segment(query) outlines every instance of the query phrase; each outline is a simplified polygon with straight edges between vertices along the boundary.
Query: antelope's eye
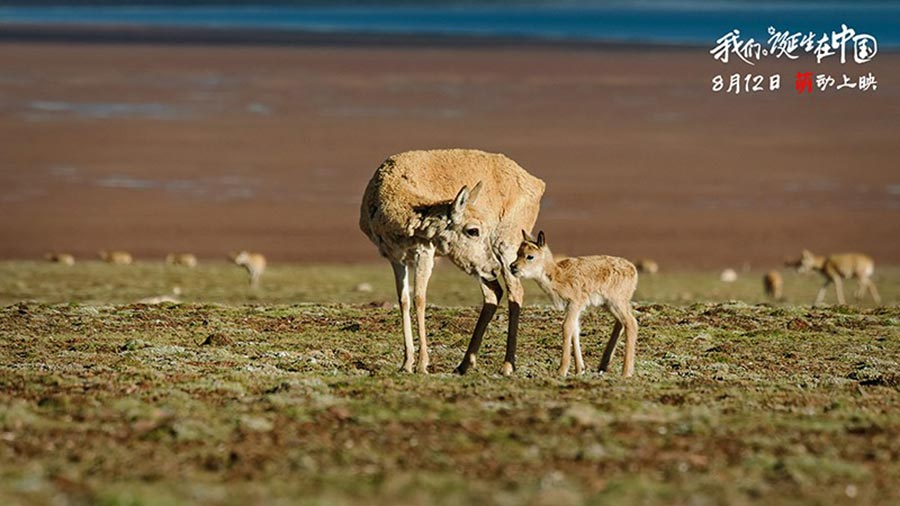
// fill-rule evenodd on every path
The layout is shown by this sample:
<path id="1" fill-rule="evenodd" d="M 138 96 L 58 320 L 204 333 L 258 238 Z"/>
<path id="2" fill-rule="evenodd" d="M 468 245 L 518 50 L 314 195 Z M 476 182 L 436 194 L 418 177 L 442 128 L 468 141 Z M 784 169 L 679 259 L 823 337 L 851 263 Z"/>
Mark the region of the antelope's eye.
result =
<path id="1" fill-rule="evenodd" d="M 526 256 L 526 259 L 530 261 L 534 260 L 534 255 L 530 255 L 530 254 Z"/>
<path id="2" fill-rule="evenodd" d="M 469 228 L 465 230 L 465 234 L 470 237 L 479 237 L 480 235 L 480 230 L 477 228 Z"/>

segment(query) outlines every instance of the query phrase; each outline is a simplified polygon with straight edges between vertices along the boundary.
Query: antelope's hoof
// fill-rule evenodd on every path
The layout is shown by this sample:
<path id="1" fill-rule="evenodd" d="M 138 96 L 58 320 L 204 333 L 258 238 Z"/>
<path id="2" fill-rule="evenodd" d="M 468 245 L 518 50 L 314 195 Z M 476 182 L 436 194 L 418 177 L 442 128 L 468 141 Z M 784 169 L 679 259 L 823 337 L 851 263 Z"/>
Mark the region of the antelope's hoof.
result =
<path id="1" fill-rule="evenodd" d="M 426 364 L 420 364 L 417 368 L 417 372 L 421 374 L 429 374 L 428 369 L 428 365 Z"/>
<path id="2" fill-rule="evenodd" d="M 461 375 L 464 375 L 470 367 L 474 367 L 476 364 L 476 355 L 469 355 L 468 360 L 464 357 L 462 362 L 454 369 L 454 373 Z"/>
<path id="3" fill-rule="evenodd" d="M 566 368 L 559 368 L 557 372 L 558 376 L 562 377 L 560 378 L 564 378 L 566 377 L 568 373 L 568 369 Z"/>
<path id="4" fill-rule="evenodd" d="M 401 372 L 412 373 L 414 364 L 411 360 L 410 362 L 406 362 L 401 366 L 400 371 Z"/>
<path id="5" fill-rule="evenodd" d="M 505 376 L 511 376 L 513 373 L 515 369 L 512 363 L 508 362 L 504 362 L 503 367 L 502 365 L 501 373 Z"/>

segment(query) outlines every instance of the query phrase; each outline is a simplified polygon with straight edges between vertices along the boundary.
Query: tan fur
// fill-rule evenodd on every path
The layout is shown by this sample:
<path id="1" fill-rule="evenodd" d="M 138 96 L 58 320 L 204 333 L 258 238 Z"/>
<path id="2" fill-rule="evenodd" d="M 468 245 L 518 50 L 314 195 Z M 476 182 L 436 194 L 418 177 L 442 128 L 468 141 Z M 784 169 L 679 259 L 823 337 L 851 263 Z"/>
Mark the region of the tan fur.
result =
<path id="1" fill-rule="evenodd" d="M 254 253 L 242 251 L 238 253 L 230 255 L 231 261 L 237 265 L 244 267 L 248 274 L 250 287 L 254 289 L 258 288 L 260 279 L 266 268 L 267 264 L 265 256 L 259 253 Z"/>
<path id="2" fill-rule="evenodd" d="M 129 265 L 133 263 L 133 259 L 130 253 L 123 251 L 100 251 L 98 254 L 102 261 L 112 264 L 119 265 Z"/>
<path id="3" fill-rule="evenodd" d="M 656 261 L 649 259 L 641 259 L 637 261 L 636 260 L 635 265 L 639 273 L 644 274 L 654 275 L 658 273 L 659 269 L 658 263 Z"/>
<path id="4" fill-rule="evenodd" d="M 198 263 L 197 259 L 195 255 L 190 253 L 181 253 L 179 254 L 171 253 L 166 256 L 165 262 L 170 265 L 181 266 L 192 268 L 196 267 Z"/>
<path id="5" fill-rule="evenodd" d="M 524 240 L 521 244 L 511 269 L 517 276 L 527 279 L 535 279 L 541 287 L 553 300 L 557 307 L 567 309 L 563 332 L 563 356 L 558 373 L 564 377 L 568 372 L 571 352 L 574 347 L 577 374 L 583 374 L 584 367 L 580 343 L 580 316 L 588 306 L 604 306 L 617 320 L 600 364 L 600 372 L 606 372 L 618 338 L 624 327 L 626 335 L 626 346 L 623 375 L 630 378 L 634 371 L 634 360 L 638 326 L 631 307 L 631 299 L 637 287 L 638 277 L 637 268 L 630 262 L 622 258 L 610 256 L 598 256 L 576 257 L 556 260 L 545 242 L 543 231 L 539 235 L 537 241 L 532 241 L 523 230 Z"/>
<path id="6" fill-rule="evenodd" d="M 834 254 L 826 257 L 816 255 L 805 249 L 798 260 L 788 263 L 789 266 L 794 267 L 801 273 L 814 271 L 818 272 L 825 278 L 825 282 L 818 292 L 814 305 L 823 302 L 829 285 L 834 283 L 838 304 L 844 304 L 843 280 L 854 278 L 858 280 L 857 300 L 861 299 L 868 290 L 876 304 L 880 304 L 880 297 L 871 277 L 874 273 L 874 261 L 866 255 L 857 253 Z"/>
<path id="7" fill-rule="evenodd" d="M 45 255 L 45 259 L 53 263 L 57 263 L 69 266 L 75 265 L 75 259 L 73 255 L 66 253 L 62 253 L 54 252 L 52 253 L 48 253 Z"/>
<path id="8" fill-rule="evenodd" d="M 360 210 L 360 228 L 392 264 L 401 309 L 405 358 L 402 369 L 412 372 L 414 356 L 410 311 L 409 270 L 415 273 L 414 291 L 419 342 L 418 372 L 426 372 L 429 364 L 425 326 L 426 291 L 436 256 L 445 256 L 465 272 L 479 278 L 485 303 L 496 306 L 503 292 L 498 280 L 502 278 L 508 288 L 510 304 L 521 304 L 523 293 L 520 282 L 509 274 L 507 267 L 514 258 L 520 229 L 531 230 L 537 218 L 545 183 L 531 175 L 506 156 L 474 150 L 452 149 L 407 152 L 388 157 L 375 172 L 365 191 Z M 474 364 L 474 353 L 467 352 L 468 366 Z M 504 372 L 511 372 L 514 364 L 504 364 Z"/>
<path id="9" fill-rule="evenodd" d="M 772 270 L 763 275 L 763 282 L 765 294 L 769 297 L 777 301 L 781 301 L 783 298 L 783 279 L 781 273 L 776 270 Z"/>

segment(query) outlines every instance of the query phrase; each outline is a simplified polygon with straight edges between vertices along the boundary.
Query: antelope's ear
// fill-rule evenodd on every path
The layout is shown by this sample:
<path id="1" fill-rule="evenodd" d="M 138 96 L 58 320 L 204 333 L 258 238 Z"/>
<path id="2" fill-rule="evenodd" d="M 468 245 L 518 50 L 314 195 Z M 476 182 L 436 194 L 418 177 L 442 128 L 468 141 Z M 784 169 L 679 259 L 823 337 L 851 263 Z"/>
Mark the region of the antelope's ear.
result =
<path id="1" fill-rule="evenodd" d="M 469 194 L 469 198 L 468 205 L 473 205 L 477 200 L 479 196 L 482 189 L 482 181 L 479 181 L 473 188 Z"/>
<path id="2" fill-rule="evenodd" d="M 547 244 L 546 243 L 545 235 L 543 231 L 540 231 L 537 238 L 537 244 L 539 247 L 543 247 Z"/>
<path id="3" fill-rule="evenodd" d="M 450 209 L 450 216 L 451 221 L 457 223 L 462 221 L 464 211 L 470 200 L 471 193 L 468 186 L 463 186 L 459 191 L 452 203 Z"/>

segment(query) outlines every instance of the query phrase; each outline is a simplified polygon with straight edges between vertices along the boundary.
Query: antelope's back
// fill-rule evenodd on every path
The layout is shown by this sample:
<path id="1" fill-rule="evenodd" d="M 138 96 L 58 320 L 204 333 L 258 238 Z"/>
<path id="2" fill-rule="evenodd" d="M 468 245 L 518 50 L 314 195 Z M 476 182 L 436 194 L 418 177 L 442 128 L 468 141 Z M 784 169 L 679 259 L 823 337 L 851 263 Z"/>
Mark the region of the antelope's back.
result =
<path id="1" fill-rule="evenodd" d="M 360 211 L 360 228 L 374 243 L 387 234 L 410 234 L 409 227 L 416 219 L 416 209 L 451 201 L 463 186 L 474 187 L 479 181 L 483 185 L 477 200 L 466 212 L 479 219 L 497 241 L 518 243 L 522 229 L 531 230 L 536 221 L 545 184 L 505 155 L 465 149 L 410 151 L 391 156 L 379 166 L 366 188 Z"/>

